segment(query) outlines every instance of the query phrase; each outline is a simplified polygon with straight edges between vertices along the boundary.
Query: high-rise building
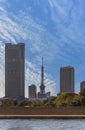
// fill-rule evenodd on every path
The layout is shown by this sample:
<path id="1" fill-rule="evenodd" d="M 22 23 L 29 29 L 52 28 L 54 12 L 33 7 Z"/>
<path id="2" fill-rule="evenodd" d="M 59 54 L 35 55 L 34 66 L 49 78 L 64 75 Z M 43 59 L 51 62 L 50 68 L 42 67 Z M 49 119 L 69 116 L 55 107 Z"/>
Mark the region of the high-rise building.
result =
<path id="1" fill-rule="evenodd" d="M 84 89 L 85 89 L 85 81 L 82 81 L 80 84 L 80 91 Z"/>
<path id="2" fill-rule="evenodd" d="M 24 60 L 25 44 L 23 43 L 16 44 L 6 43 L 5 46 L 5 97 L 10 98 L 14 98 L 19 99 L 17 98 L 23 99 L 24 97 L 24 89 L 25 85 L 24 80 L 24 73 L 25 75 L 24 68 Z"/>
<path id="3" fill-rule="evenodd" d="M 69 66 L 67 67 L 61 67 L 60 70 L 60 93 L 69 92 L 74 92 L 74 68 Z"/>
<path id="4" fill-rule="evenodd" d="M 37 96 L 36 93 L 36 86 L 34 85 L 30 85 L 29 88 L 29 99 L 31 99 L 35 100 Z"/>

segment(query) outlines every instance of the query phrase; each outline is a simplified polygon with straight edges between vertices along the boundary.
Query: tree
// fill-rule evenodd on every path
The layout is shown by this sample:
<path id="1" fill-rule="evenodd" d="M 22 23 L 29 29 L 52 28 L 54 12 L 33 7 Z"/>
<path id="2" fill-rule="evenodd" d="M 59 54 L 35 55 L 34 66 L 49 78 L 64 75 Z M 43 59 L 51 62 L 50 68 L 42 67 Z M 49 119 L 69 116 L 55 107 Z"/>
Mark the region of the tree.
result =
<path id="1" fill-rule="evenodd" d="M 3 99 L 2 102 L 3 106 L 8 107 L 15 106 L 15 100 L 9 99 Z"/>
<path id="2" fill-rule="evenodd" d="M 85 96 L 81 96 L 80 98 L 80 102 L 81 106 L 85 106 Z"/>
<path id="3" fill-rule="evenodd" d="M 66 92 L 57 97 L 55 101 L 57 107 L 58 106 L 71 106 L 72 104 L 72 102 L 74 98 L 76 95 L 76 94 L 68 92 Z"/>

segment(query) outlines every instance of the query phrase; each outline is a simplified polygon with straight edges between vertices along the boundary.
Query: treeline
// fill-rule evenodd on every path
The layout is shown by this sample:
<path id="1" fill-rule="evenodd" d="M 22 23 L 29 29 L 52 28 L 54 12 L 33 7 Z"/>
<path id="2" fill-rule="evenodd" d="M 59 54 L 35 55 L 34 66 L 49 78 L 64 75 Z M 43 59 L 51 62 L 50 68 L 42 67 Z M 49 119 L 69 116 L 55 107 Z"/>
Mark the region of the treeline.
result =
<path id="1" fill-rule="evenodd" d="M 38 106 L 45 107 L 61 107 L 76 106 L 85 106 L 85 90 L 83 90 L 78 94 L 66 92 L 58 96 L 54 97 L 47 101 L 40 102 L 40 101 L 33 102 L 33 106 L 38 107 L 36 106 L 40 107 Z"/>
<path id="2" fill-rule="evenodd" d="M 18 100 L 12 100 L 6 99 L 2 99 L 2 107 L 60 107 L 75 106 L 85 106 L 85 89 L 83 89 L 79 94 L 71 93 L 67 92 L 62 94 L 58 96 L 53 97 L 49 100 L 42 101 L 36 100 L 38 101 L 31 101 L 28 99 L 22 101 Z"/>

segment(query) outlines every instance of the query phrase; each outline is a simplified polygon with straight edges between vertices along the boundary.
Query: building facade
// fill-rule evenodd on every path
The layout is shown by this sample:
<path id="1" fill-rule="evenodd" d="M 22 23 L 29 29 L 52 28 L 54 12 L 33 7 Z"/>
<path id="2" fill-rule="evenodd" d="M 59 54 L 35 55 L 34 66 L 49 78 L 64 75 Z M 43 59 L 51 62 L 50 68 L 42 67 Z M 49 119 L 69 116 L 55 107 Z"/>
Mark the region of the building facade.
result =
<path id="1" fill-rule="evenodd" d="M 24 55 L 25 51 L 25 44 L 23 43 L 15 44 L 15 45 L 10 43 L 6 43 L 8 44 L 5 44 L 5 97 L 10 98 L 17 98 L 15 99 L 19 98 L 23 99 L 24 97 L 24 90 L 25 86 L 24 77 L 25 72 L 24 71 L 24 67 L 25 53 Z"/>
<path id="2" fill-rule="evenodd" d="M 80 91 L 84 89 L 85 89 L 85 81 L 82 81 L 80 84 Z"/>
<path id="3" fill-rule="evenodd" d="M 60 93 L 69 92 L 74 92 L 74 68 L 69 66 L 67 67 L 61 67 L 60 70 Z"/>
<path id="4" fill-rule="evenodd" d="M 29 99 L 34 100 L 35 100 L 37 96 L 36 92 L 37 94 L 36 87 L 35 85 L 30 85 L 29 88 L 29 92 L 28 90 L 29 94 Z"/>

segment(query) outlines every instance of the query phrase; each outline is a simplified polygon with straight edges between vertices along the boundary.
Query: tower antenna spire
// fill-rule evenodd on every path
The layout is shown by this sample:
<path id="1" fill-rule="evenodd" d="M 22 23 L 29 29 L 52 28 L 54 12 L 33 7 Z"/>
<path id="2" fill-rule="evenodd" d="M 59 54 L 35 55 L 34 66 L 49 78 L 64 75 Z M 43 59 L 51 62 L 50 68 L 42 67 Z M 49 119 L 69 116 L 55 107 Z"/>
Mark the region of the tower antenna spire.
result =
<path id="1" fill-rule="evenodd" d="M 49 99 L 50 97 L 50 92 L 46 93 L 45 90 L 44 77 L 44 69 L 43 56 L 42 57 L 41 61 L 42 59 L 41 64 L 42 62 L 41 69 L 41 78 L 40 91 L 38 94 L 38 97 L 41 98 L 43 99 L 41 100 Z"/>
<path id="2" fill-rule="evenodd" d="M 43 55 L 42 57 L 42 67 L 43 65 Z"/>
<path id="3" fill-rule="evenodd" d="M 44 80 L 44 67 L 43 62 L 43 58 L 42 56 L 42 60 L 41 73 L 41 81 L 40 90 L 41 94 L 44 94 L 45 93 L 45 89 Z"/>

